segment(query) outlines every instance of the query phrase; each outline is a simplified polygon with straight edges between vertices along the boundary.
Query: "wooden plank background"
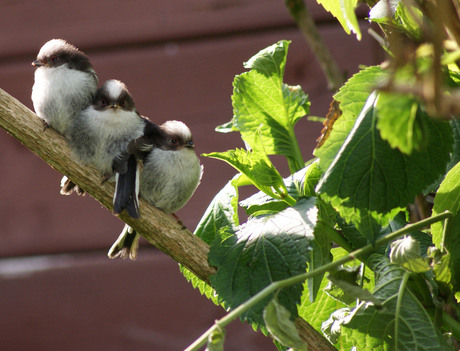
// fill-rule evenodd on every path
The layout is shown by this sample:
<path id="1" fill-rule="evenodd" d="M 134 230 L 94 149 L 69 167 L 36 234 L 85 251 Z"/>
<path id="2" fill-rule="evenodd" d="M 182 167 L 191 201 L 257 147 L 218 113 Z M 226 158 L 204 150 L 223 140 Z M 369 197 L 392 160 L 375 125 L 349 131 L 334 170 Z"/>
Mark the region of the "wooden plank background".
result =
<path id="1" fill-rule="evenodd" d="M 123 226 L 122 222 L 89 197 L 61 196 L 57 190 L 61 175 L 54 171 L 4 132 L 0 132 L 0 343 L 5 350 L 127 350 L 181 350 L 224 313 L 187 284 L 178 271 L 176 263 L 158 251 L 144 245 L 136 262 L 107 260 L 106 252 Z M 192 129 L 198 154 L 243 146 L 237 134 L 216 134 L 214 128 L 232 118 L 231 96 L 233 76 L 244 71 L 242 63 L 260 50 L 282 39 L 292 40 L 284 80 L 290 84 L 300 84 L 312 102 L 311 115 L 325 116 L 332 95 L 313 55 L 279 0 L 122 1 L 3 1 L 0 6 L 0 87 L 32 109 L 30 97 L 34 70 L 30 65 L 42 44 L 52 38 L 64 38 L 88 54 L 98 74 L 100 82 L 113 78 L 124 81 L 133 95 L 139 111 L 157 123 L 172 119 L 182 120 Z M 327 12 L 310 0 L 308 5 L 315 17 L 321 33 L 345 74 L 349 76 L 358 70 L 358 64 L 372 65 L 382 60 L 381 50 L 366 33 L 367 23 L 362 21 L 363 39 L 359 42 L 352 36 L 348 36 Z M 201 158 L 205 171 L 202 183 L 188 205 L 177 213 L 192 231 L 214 195 L 236 173 L 232 168 L 217 160 Z M 248 325 L 234 323 L 228 333 L 227 350 L 275 350 L 269 340 L 253 332 Z M 299 122 L 296 128 L 305 160 L 310 158 L 322 125 L 305 120 Z M 275 159 L 286 176 L 287 168 L 283 160 Z"/>

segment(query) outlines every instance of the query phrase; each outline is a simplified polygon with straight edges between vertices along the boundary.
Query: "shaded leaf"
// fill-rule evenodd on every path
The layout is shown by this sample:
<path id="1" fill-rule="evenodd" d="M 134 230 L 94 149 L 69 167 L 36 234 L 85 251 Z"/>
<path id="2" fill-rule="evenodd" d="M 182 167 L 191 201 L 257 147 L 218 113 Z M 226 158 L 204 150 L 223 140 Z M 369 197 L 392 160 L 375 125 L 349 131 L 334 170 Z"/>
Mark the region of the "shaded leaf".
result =
<path id="1" fill-rule="evenodd" d="M 377 275 L 375 288 L 373 294 L 383 302 L 383 308 L 377 310 L 373 305 L 361 304 L 349 317 L 349 322 L 342 325 L 342 333 L 348 340 L 352 341 L 358 350 L 396 350 L 400 351 L 425 350 L 449 350 L 440 338 L 433 337 L 438 333 L 425 309 L 409 290 L 404 288 L 403 295 L 399 297 L 399 292 L 405 271 L 401 268 L 389 263 L 388 259 L 375 253 L 368 261 Z M 400 314 L 396 316 L 396 305 L 398 297 L 403 299 Z M 395 328 L 395 319 L 399 320 L 399 327 Z"/>
<path id="2" fill-rule="evenodd" d="M 230 231 L 234 231 L 239 224 L 237 209 L 238 196 L 237 187 L 237 183 L 241 177 L 239 173 L 221 189 L 211 202 L 193 233 L 210 245 L 219 235 L 221 228 L 229 228 Z M 200 279 L 185 267 L 180 264 L 180 270 L 186 279 L 191 283 L 193 287 L 199 289 L 200 293 L 213 301 L 216 305 L 220 305 L 214 289 L 205 282 Z"/>
<path id="3" fill-rule="evenodd" d="M 310 302 L 309 291 L 305 282 L 304 286 L 304 290 L 302 295 L 301 302 L 298 309 L 300 317 L 304 319 L 317 330 L 321 330 L 323 322 L 325 322 L 331 315 L 335 311 L 345 307 L 346 305 L 328 295 L 324 290 L 329 281 L 324 277 L 316 299 L 313 303 Z M 336 347 L 340 350 L 351 350 L 353 345 L 344 338 L 339 338 Z M 374 284 L 373 274 L 369 269 L 365 273 L 366 279 L 364 282 L 364 287 L 368 289 L 373 288 Z M 332 249 L 333 259 L 337 260 L 349 253 L 342 248 L 338 247 Z M 360 261 L 356 260 L 348 263 L 351 265 L 359 265 Z"/>
<path id="4" fill-rule="evenodd" d="M 336 209 L 345 220 L 356 225 L 362 234 L 361 226 L 374 229 L 373 219 L 379 224 L 385 225 L 399 212 L 399 208 L 403 208 L 414 199 L 415 195 L 422 191 L 426 186 L 430 184 L 443 172 L 450 157 L 449 153 L 452 148 L 452 134 L 449 123 L 440 124 L 427 120 L 429 141 L 425 151 L 415 151 L 410 155 L 406 155 L 397 150 L 391 148 L 387 142 L 381 139 L 380 135 L 375 126 L 376 122 L 375 105 L 377 96 L 375 92 L 371 94 L 353 128 L 339 152 L 318 185 L 317 192 Z M 372 230 L 373 234 L 369 239 L 374 240 L 376 230 Z"/>
<path id="5" fill-rule="evenodd" d="M 208 259 L 211 265 L 217 267 L 217 274 L 211 277 L 212 284 L 227 307 L 234 308 L 243 303 L 274 281 L 280 280 L 300 274 L 305 273 L 313 238 L 313 231 L 317 218 L 317 211 L 314 198 L 301 199 L 294 207 L 290 207 L 272 216 L 253 218 L 239 227 L 235 235 L 231 235 L 215 242 L 211 247 Z M 294 316 L 298 314 L 296 304 L 299 302 L 302 290 L 302 284 L 297 284 L 278 292 L 278 298 L 281 304 Z M 262 310 L 269 300 L 265 300 L 240 316 L 257 326 L 263 325 Z"/>
<path id="6" fill-rule="evenodd" d="M 425 126 L 425 120 L 429 117 L 420 110 L 419 103 L 413 97 L 406 95 L 386 93 L 383 92 L 379 94 L 376 104 L 377 122 L 377 128 L 379 129 L 381 137 L 389 143 L 392 148 L 397 148 L 402 152 L 406 154 L 411 154 L 413 150 L 420 150 L 428 143 Z"/>
<path id="7" fill-rule="evenodd" d="M 238 174 L 223 187 L 214 198 L 209 205 L 197 226 L 194 232 L 194 234 L 209 244 L 213 242 L 220 228 L 225 227 L 232 229 L 236 228 L 239 224 L 237 208 L 238 202 L 238 194 L 236 182 L 242 175 Z"/>
<path id="8" fill-rule="evenodd" d="M 460 161 L 447 174 L 440 186 L 434 200 L 433 214 L 438 214 L 447 210 L 453 213 L 454 216 L 449 225 L 450 228 L 445 239 L 445 247 L 450 254 L 450 267 L 452 274 L 452 282 L 455 291 L 460 291 L 460 252 L 458 249 L 460 246 Z M 437 222 L 432 225 L 433 242 L 440 249 L 442 245 L 442 233 L 444 226 L 442 222 Z"/>
<path id="9" fill-rule="evenodd" d="M 332 243 L 330 239 L 322 229 L 322 225 L 318 225 L 321 223 L 317 223 L 315 227 L 310 260 L 310 264 L 307 270 L 310 272 L 332 261 L 332 257 L 331 253 Z M 325 274 L 320 274 L 308 279 L 308 286 L 310 293 L 310 301 L 312 302 L 315 300 L 321 285 L 324 275 Z M 318 217 L 321 218 L 321 215 Z"/>
<path id="10" fill-rule="evenodd" d="M 364 301 L 372 302 L 379 309 L 382 305 L 381 301 L 373 295 L 367 290 L 360 287 L 357 283 L 359 268 L 358 266 L 353 269 L 347 268 L 349 269 L 342 268 L 331 272 L 327 277 L 333 285 L 329 284 L 325 290 L 329 295 L 349 305 L 357 299 Z M 339 292 L 337 288 L 341 289 Z"/>
<path id="11" fill-rule="evenodd" d="M 273 337 L 286 347 L 290 347 L 294 350 L 307 351 L 307 345 L 302 340 L 299 335 L 295 324 L 291 319 L 291 315 L 288 310 L 284 307 L 274 298 L 268 303 L 263 312 L 263 318 L 267 329 Z"/>

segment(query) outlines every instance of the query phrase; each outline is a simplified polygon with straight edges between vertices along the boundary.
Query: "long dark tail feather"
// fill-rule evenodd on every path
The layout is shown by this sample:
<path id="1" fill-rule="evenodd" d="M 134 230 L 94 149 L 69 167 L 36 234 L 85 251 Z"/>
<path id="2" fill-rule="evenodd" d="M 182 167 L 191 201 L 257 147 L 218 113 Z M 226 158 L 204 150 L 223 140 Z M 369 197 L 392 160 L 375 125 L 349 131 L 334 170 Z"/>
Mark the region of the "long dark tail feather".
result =
<path id="1" fill-rule="evenodd" d="M 120 213 L 125 209 L 132 218 L 139 218 L 138 190 L 139 188 L 139 171 L 137 162 L 135 156 L 131 155 L 128 160 L 127 172 L 122 174 L 116 172 L 116 185 L 113 202 L 114 206 L 113 212 L 117 214 Z"/>

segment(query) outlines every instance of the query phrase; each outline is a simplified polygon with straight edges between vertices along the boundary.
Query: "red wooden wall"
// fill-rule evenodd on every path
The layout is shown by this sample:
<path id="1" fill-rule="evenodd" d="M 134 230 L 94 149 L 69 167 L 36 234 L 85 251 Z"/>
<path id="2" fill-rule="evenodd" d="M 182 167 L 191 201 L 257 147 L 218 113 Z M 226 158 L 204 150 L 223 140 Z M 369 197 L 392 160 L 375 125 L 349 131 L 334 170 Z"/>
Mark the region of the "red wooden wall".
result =
<path id="1" fill-rule="evenodd" d="M 2 350 L 180 350 L 189 344 L 224 313 L 201 296 L 181 276 L 174 261 L 154 248 L 143 246 L 137 262 L 107 259 L 105 254 L 123 226 L 122 222 L 89 197 L 60 196 L 58 186 L 61 176 L 0 129 L 0 343 Z M 325 116 L 332 95 L 313 55 L 286 11 L 281 0 L 242 0 L 96 1 L 39 0 L 33 1 L 1 1 L 0 6 L 0 87 L 32 109 L 30 95 L 33 82 L 33 69 L 30 65 L 42 44 L 52 38 L 64 38 L 89 54 L 101 82 L 113 78 L 124 80 L 133 95 L 139 111 L 155 122 L 176 119 L 184 121 L 192 130 L 198 154 L 243 146 L 237 134 L 226 135 L 215 133 L 214 128 L 232 118 L 231 96 L 233 76 L 244 71 L 242 63 L 260 50 L 282 39 L 292 40 L 285 79 L 290 84 L 300 84 L 310 97 L 312 115 Z M 382 52 L 366 32 L 367 24 L 363 21 L 363 38 L 360 43 L 352 36 L 346 35 L 338 24 L 312 0 L 307 0 L 321 32 L 343 71 L 350 75 L 358 70 L 357 64 L 371 65 L 380 62 Z M 192 231 L 214 195 L 236 171 L 216 160 L 202 158 L 205 169 L 202 183 L 188 205 L 177 214 Z M 229 328 L 226 350 L 275 350 L 269 340 L 256 333 L 247 325 L 236 322 Z M 305 120 L 299 122 L 296 130 L 306 161 L 310 157 L 322 126 Z"/>

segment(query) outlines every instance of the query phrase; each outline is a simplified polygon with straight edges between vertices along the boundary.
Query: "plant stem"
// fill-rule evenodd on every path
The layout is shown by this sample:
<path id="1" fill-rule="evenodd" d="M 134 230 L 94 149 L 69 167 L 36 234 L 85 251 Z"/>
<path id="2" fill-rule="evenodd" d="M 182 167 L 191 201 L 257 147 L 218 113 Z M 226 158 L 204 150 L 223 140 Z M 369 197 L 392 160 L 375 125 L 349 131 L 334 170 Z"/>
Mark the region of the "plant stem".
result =
<path id="1" fill-rule="evenodd" d="M 302 34 L 310 46 L 311 49 L 316 56 L 328 82 L 328 86 L 331 91 L 335 91 L 343 85 L 344 81 L 344 77 L 325 43 L 321 37 L 312 17 L 308 9 L 303 0 L 285 0 L 285 4 L 289 12 L 296 22 Z"/>
<path id="2" fill-rule="evenodd" d="M 305 167 L 305 162 L 302 155 L 298 142 L 297 138 L 294 132 L 294 127 L 293 125 L 289 125 L 288 130 L 293 146 L 292 148 L 295 154 L 295 158 L 294 159 L 289 157 L 287 158 L 288 162 L 288 164 L 291 174 L 293 174 L 298 171 Z"/>
<path id="3" fill-rule="evenodd" d="M 443 310 L 442 315 L 442 319 L 443 325 L 447 326 L 450 330 L 451 331 L 453 336 L 458 340 L 460 340 L 460 323 L 445 312 Z"/>
<path id="4" fill-rule="evenodd" d="M 406 290 L 408 280 L 410 276 L 410 272 L 405 272 L 404 274 L 399 288 L 397 300 L 395 314 L 395 322 L 394 326 L 395 330 L 394 333 L 395 337 L 394 341 L 395 349 L 397 349 L 398 342 L 399 318 L 402 304 L 402 300 L 404 293 L 405 288 Z"/>
<path id="5" fill-rule="evenodd" d="M 371 254 L 375 249 L 375 247 L 388 243 L 406 234 L 423 228 L 431 224 L 445 219 L 452 218 L 453 214 L 448 211 L 436 215 L 413 224 L 408 225 L 377 240 L 374 245 L 370 244 L 358 249 L 339 259 L 318 268 L 312 271 L 272 283 L 248 300 L 227 314 L 226 316 L 219 320 L 186 349 L 184 351 L 195 351 L 206 343 L 208 337 L 218 326 L 225 327 L 242 313 L 246 311 L 267 297 L 275 291 L 279 289 L 287 287 L 333 270 L 353 259 Z"/>

